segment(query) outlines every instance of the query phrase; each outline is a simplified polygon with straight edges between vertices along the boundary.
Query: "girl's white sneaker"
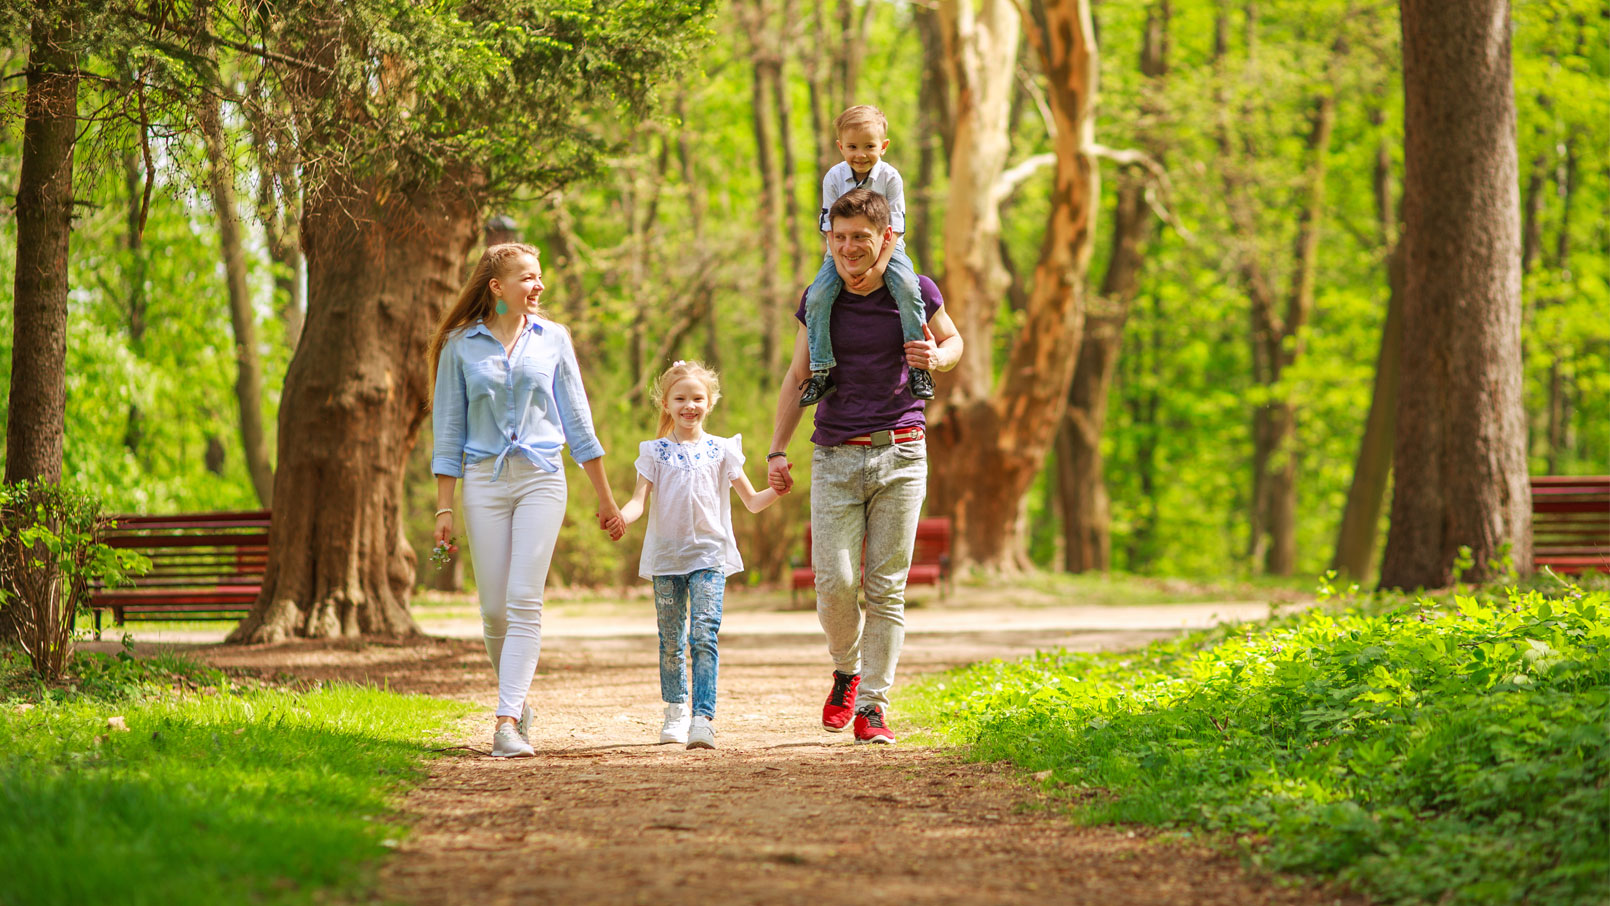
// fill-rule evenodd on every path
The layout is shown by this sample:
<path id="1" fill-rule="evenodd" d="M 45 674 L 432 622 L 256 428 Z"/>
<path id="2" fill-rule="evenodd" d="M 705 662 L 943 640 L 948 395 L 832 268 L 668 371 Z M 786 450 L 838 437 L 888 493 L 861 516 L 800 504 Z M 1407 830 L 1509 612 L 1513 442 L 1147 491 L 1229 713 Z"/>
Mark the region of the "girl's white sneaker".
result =
<path id="1" fill-rule="evenodd" d="M 688 703 L 668 703 L 665 708 L 665 718 L 660 735 L 660 742 L 684 744 L 688 742 L 690 718 Z"/>
<path id="2" fill-rule="evenodd" d="M 495 732 L 491 756 L 500 758 L 521 757 L 534 757 L 534 749 L 520 737 L 517 727 L 514 723 L 500 723 Z"/>
<path id="3" fill-rule="evenodd" d="M 710 718 L 699 716 L 695 716 L 692 721 L 688 736 L 687 749 L 701 748 L 715 749 L 715 736 Z"/>

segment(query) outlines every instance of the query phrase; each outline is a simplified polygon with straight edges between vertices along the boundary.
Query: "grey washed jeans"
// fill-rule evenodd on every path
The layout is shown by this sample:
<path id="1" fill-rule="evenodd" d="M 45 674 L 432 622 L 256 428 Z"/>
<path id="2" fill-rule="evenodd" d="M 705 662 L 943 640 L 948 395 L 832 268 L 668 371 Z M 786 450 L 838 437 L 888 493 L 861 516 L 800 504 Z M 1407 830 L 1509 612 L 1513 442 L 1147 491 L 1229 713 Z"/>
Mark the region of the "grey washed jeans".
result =
<path id="1" fill-rule="evenodd" d="M 863 674 L 856 708 L 875 705 L 886 708 L 904 635 L 904 595 L 918 520 L 926 495 L 928 468 L 925 441 L 881 446 L 817 446 L 814 451 L 811 480 L 812 567 L 815 573 L 819 619 L 827 638 L 829 653 L 839 673 Z M 865 542 L 864 608 L 859 599 L 863 538 Z"/>

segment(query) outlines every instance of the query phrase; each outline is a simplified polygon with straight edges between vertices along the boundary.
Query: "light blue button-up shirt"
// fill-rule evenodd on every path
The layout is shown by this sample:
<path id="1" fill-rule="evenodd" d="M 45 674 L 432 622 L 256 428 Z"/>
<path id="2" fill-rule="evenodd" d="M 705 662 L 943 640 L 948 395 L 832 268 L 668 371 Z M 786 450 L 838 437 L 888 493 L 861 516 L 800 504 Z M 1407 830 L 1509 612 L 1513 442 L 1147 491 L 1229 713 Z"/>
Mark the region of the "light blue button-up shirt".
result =
<path id="1" fill-rule="evenodd" d="M 508 456 L 517 453 L 545 472 L 561 471 L 560 450 L 568 442 L 572 457 L 580 464 L 600 457 L 605 453 L 595 434 L 589 406 L 569 333 L 554 323 L 531 316 L 509 355 L 482 321 L 450 334 L 443 346 L 438 367 L 433 408 L 433 474 L 461 478 L 465 465 L 495 458 L 494 477 L 498 477 Z"/>

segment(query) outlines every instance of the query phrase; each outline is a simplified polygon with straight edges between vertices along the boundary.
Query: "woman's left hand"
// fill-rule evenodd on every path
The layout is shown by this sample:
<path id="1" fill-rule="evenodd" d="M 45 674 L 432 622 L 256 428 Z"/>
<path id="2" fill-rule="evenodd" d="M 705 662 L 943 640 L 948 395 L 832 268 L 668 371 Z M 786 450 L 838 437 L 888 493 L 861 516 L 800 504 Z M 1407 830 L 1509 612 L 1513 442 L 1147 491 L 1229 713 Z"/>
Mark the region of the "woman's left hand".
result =
<path id="1" fill-rule="evenodd" d="M 600 504 L 600 510 L 597 514 L 600 521 L 600 527 L 608 533 L 612 541 L 619 541 L 625 535 L 625 522 L 618 507 L 610 501 Z"/>

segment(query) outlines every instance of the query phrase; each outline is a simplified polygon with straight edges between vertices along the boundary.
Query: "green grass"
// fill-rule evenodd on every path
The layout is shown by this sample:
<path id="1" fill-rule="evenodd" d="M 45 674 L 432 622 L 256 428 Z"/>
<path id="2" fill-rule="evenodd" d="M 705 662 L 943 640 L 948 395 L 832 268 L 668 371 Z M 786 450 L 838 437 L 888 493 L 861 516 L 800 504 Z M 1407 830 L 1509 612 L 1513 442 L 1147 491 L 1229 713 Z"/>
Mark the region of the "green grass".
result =
<path id="1" fill-rule="evenodd" d="M 1075 819 L 1090 823 L 1138 823 L 1199 832 L 1242 846 L 1250 858 L 1269 869 L 1335 877 L 1387 903 L 1603 904 L 1610 889 L 1610 592 L 1574 589 L 1546 594 L 1534 589 L 1433 599 L 1358 602 L 1348 610 L 1320 608 L 1261 625 L 1225 628 L 1123 654 L 1044 653 L 1016 663 L 991 662 L 932 679 L 916 690 L 918 718 L 980 760 L 1010 759 L 1073 801 Z"/>
<path id="2" fill-rule="evenodd" d="M 374 862 L 403 831 L 392 812 L 399 793 L 422 778 L 429 745 L 468 706 L 354 686 L 244 689 L 221 674 L 173 656 L 146 660 L 88 655 L 77 658 L 75 687 L 48 690 L 29 683 L 12 660 L 1 663 L 0 715 L 0 904 L 128 904 L 309 903 L 362 892 L 371 877 Z M 108 725 L 116 716 L 127 730 Z"/>

